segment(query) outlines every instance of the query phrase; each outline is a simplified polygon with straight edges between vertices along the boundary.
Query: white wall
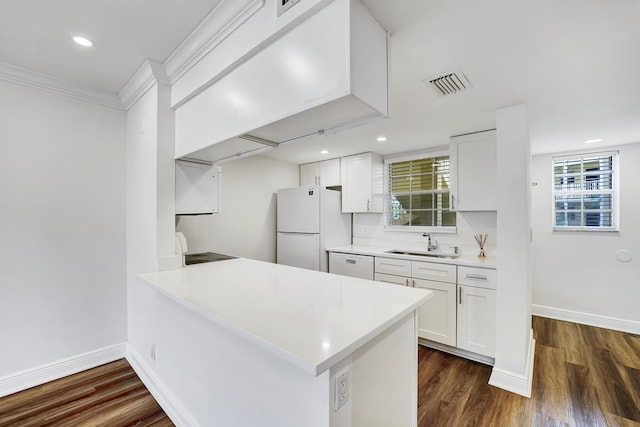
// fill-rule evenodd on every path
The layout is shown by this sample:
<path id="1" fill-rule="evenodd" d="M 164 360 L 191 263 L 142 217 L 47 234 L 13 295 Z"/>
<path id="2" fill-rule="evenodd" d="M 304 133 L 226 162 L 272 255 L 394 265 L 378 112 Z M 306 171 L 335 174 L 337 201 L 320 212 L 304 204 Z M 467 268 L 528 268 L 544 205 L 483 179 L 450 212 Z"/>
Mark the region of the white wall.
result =
<path id="1" fill-rule="evenodd" d="M 451 246 L 458 246 L 461 253 L 470 252 L 477 252 L 479 248 L 475 242 L 473 235 L 478 233 L 489 234 L 485 250 L 489 253 L 493 253 L 496 249 L 495 244 L 497 236 L 496 217 L 496 212 L 457 212 L 457 233 L 431 233 L 433 239 L 438 241 L 439 249 L 449 251 Z M 423 232 L 411 231 L 392 231 L 384 228 L 384 214 L 376 214 L 366 213 L 364 214 L 354 214 L 353 243 L 361 245 L 390 246 L 406 249 L 426 250 L 427 239 L 422 236 Z"/>
<path id="2" fill-rule="evenodd" d="M 0 241 L 0 344 L 0 377 L 126 341 L 125 230 L 125 112 L 54 94 L 0 81 L 0 108 L 1 150 L 0 185 L 2 237 Z"/>
<path id="3" fill-rule="evenodd" d="M 173 111 L 170 107 L 170 89 L 160 66 L 147 60 L 138 72 L 144 75 L 153 73 L 156 82 L 127 112 L 126 158 L 127 186 L 127 279 L 128 342 L 143 357 L 145 362 L 151 363 L 151 346 L 155 342 L 157 331 L 157 319 L 153 302 L 154 294 L 150 289 L 139 282 L 136 277 L 138 273 L 157 271 L 161 259 L 174 255 L 175 213 L 175 169 L 173 157 L 174 150 Z"/>
<path id="4" fill-rule="evenodd" d="M 201 216 L 180 216 L 175 229 L 184 233 L 189 245 L 189 251 L 214 251 L 254 259 L 272 262 L 276 261 L 276 191 L 280 188 L 295 187 L 299 185 L 299 169 L 297 165 L 259 156 L 253 156 L 222 164 L 221 213 Z"/>
<path id="5" fill-rule="evenodd" d="M 532 188 L 533 234 L 533 295 L 534 313 L 590 324 L 640 333 L 640 206 L 638 187 L 640 180 L 640 143 L 607 148 L 600 151 L 620 150 L 620 232 L 552 232 L 552 155 L 538 155 L 533 158 L 532 180 L 539 184 Z M 630 262 L 617 262 L 615 254 L 620 248 L 631 251 L 633 258 Z M 596 147 L 589 146 L 588 151 L 599 151 Z"/>
<path id="6" fill-rule="evenodd" d="M 497 260 L 496 321 L 496 347 L 495 362 L 490 379 L 489 384 L 529 397 L 531 393 L 535 342 L 532 338 L 531 315 L 532 293 L 532 272 L 530 232 L 531 228 L 531 157 L 527 107 L 523 104 L 496 110 L 497 145 L 497 181 L 498 233 L 497 245 L 499 249 Z"/>

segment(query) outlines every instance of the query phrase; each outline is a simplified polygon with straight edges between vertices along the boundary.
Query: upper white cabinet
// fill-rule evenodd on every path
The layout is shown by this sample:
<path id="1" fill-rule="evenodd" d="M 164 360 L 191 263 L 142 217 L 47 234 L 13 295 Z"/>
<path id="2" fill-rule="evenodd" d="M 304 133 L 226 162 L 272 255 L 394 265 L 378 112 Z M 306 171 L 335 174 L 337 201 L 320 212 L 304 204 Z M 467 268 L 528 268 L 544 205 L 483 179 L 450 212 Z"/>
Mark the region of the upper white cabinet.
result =
<path id="1" fill-rule="evenodd" d="M 247 137 L 254 141 L 277 144 L 379 117 L 388 115 L 387 80 L 387 33 L 370 14 L 360 0 L 334 0 L 281 36 L 265 41 L 263 49 L 252 51 L 219 76 L 211 76 L 211 84 L 175 109 L 176 157 L 193 157 L 191 153 L 200 152 L 198 158 L 212 159 L 217 156 L 216 145 L 241 137 Z"/>
<path id="2" fill-rule="evenodd" d="M 383 212 L 383 164 L 381 156 L 377 154 L 369 152 L 351 156 L 343 157 L 341 161 L 342 203 L 342 212 L 355 213 L 374 212 L 379 213 Z"/>
<path id="3" fill-rule="evenodd" d="M 323 161 L 305 164 L 300 165 L 300 185 L 303 186 L 317 185 L 325 187 L 341 186 L 341 181 L 340 158 Z"/>
<path id="4" fill-rule="evenodd" d="M 496 131 L 492 130 L 454 137 L 450 138 L 450 173 L 451 209 L 458 211 L 497 211 L 497 204 L 496 191 L 497 187 Z"/>
<path id="5" fill-rule="evenodd" d="M 219 204 L 221 171 L 220 167 L 188 161 L 176 160 L 175 175 L 175 203 L 176 215 L 197 215 L 219 213 Z"/>

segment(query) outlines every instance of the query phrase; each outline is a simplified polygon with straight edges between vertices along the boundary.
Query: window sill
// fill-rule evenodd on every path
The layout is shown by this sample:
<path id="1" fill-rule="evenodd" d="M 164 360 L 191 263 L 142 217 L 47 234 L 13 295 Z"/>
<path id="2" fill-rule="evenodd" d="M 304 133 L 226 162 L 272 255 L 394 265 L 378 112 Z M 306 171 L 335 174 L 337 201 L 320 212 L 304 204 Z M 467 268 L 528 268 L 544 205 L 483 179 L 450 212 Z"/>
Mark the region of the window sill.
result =
<path id="1" fill-rule="evenodd" d="M 557 232 L 555 231 L 564 232 L 600 232 L 598 233 L 607 232 L 619 232 L 619 228 L 609 227 L 608 228 L 602 227 L 553 227 L 551 231 Z"/>
<path id="2" fill-rule="evenodd" d="M 393 226 L 385 225 L 384 227 L 385 231 L 411 232 L 427 232 L 443 234 L 457 234 L 457 227 L 439 227 L 417 226 Z"/>

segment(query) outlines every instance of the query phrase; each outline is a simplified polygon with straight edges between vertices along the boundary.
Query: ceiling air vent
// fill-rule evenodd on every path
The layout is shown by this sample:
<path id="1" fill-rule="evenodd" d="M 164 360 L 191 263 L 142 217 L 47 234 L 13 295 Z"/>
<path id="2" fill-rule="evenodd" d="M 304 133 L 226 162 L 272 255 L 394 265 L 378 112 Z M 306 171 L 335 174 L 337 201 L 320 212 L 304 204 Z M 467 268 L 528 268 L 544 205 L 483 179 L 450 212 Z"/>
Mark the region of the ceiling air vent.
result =
<path id="1" fill-rule="evenodd" d="M 278 18 L 281 15 L 301 0 L 277 0 L 277 14 Z"/>
<path id="2" fill-rule="evenodd" d="M 465 75 L 461 70 L 458 69 L 451 71 L 423 80 L 423 82 L 432 88 L 438 96 L 452 95 L 466 90 L 472 88 L 471 84 Z"/>

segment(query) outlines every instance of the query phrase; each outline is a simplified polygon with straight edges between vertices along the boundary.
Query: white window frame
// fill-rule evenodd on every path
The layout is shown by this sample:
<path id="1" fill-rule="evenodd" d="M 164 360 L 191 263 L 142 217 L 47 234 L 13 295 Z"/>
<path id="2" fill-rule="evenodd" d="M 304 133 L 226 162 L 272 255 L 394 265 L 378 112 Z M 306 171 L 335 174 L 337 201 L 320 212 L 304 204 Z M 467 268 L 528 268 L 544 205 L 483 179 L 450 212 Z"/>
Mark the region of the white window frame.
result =
<path id="1" fill-rule="evenodd" d="M 551 179 L 552 227 L 553 231 L 611 232 L 619 232 L 619 184 L 618 180 L 619 174 L 619 151 L 588 152 L 579 152 L 572 154 L 553 156 L 551 160 Z M 600 157 L 608 157 L 612 156 L 612 171 L 611 176 L 612 188 L 609 190 L 601 190 L 593 191 L 585 189 L 573 190 L 556 190 L 555 185 L 555 166 L 556 162 L 568 160 L 582 160 L 587 158 Z M 590 194 L 611 194 L 612 198 L 612 224 L 610 227 L 604 226 L 560 226 L 556 225 L 556 196 L 566 196 L 570 195 L 579 196 L 589 195 Z M 580 209 L 581 218 L 583 219 L 584 209 Z M 585 173 L 583 170 L 581 173 L 584 178 Z"/>
<path id="2" fill-rule="evenodd" d="M 390 185 L 389 168 L 389 164 L 399 162 L 416 160 L 426 158 L 447 156 L 451 157 L 449 149 L 442 149 L 440 150 L 416 153 L 405 155 L 384 157 L 384 182 L 385 186 L 384 197 L 384 229 L 391 231 L 420 232 L 457 233 L 457 212 L 453 211 L 456 215 L 456 226 L 418 226 L 396 225 L 390 225 L 389 217 L 391 214 L 389 210 L 390 203 L 389 202 L 390 195 L 389 191 Z"/>

